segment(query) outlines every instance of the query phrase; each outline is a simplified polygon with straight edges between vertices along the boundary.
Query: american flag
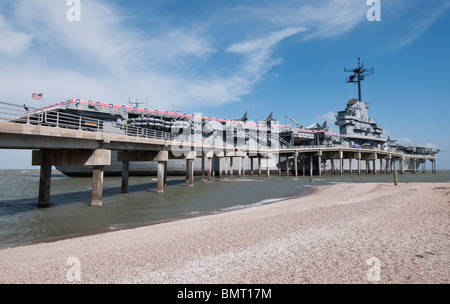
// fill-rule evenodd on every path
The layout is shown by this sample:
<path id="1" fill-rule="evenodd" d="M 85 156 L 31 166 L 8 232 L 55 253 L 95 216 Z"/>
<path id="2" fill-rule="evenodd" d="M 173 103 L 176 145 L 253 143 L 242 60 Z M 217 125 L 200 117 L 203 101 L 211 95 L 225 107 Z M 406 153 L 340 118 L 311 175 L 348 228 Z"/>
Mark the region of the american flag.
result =
<path id="1" fill-rule="evenodd" d="M 43 93 L 32 93 L 32 99 L 41 100 L 43 99 Z"/>

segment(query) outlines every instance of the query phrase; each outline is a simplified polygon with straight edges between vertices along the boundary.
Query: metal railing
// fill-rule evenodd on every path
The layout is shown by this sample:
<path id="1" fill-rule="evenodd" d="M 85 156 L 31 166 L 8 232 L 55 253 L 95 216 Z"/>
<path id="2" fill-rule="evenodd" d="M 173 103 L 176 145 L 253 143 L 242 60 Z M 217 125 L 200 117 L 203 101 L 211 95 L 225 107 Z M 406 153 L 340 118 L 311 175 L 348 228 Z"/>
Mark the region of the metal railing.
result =
<path id="1" fill-rule="evenodd" d="M 84 131 L 98 132 L 112 134 L 118 134 L 128 136 L 167 140 L 172 140 L 174 137 L 172 133 L 159 130 L 156 130 L 128 125 L 125 125 L 110 121 L 106 121 L 89 117 L 61 112 L 54 109 L 49 110 L 45 110 L 3 102 L 0 102 L 0 120 L 15 123 L 27 124 L 53 127 L 70 129 Z"/>

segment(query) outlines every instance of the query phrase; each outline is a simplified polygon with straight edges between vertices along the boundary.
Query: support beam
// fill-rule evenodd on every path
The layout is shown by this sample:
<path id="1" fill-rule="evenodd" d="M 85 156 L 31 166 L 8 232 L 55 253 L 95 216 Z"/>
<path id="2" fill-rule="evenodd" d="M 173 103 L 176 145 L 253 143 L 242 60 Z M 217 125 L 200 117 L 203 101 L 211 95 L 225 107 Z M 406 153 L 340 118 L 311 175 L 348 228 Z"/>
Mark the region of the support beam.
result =
<path id="1" fill-rule="evenodd" d="M 207 174 L 207 183 L 211 183 L 212 171 L 212 158 L 207 158 L 208 165 Z"/>
<path id="2" fill-rule="evenodd" d="M 204 181 L 205 179 L 205 157 L 202 157 L 201 160 L 201 172 L 202 170 L 201 180 Z"/>
<path id="3" fill-rule="evenodd" d="M 168 162 L 166 161 L 162 162 L 164 163 L 164 187 L 167 187 L 167 177 L 168 173 L 167 166 Z"/>
<path id="4" fill-rule="evenodd" d="M 158 161 L 157 166 L 157 193 L 163 193 L 164 191 L 164 187 L 165 163 L 167 162 L 162 161 Z"/>
<path id="5" fill-rule="evenodd" d="M 289 170 L 290 172 L 289 168 L 290 170 L 289 165 L 289 155 L 286 155 L 286 176 L 290 177 L 289 176 Z"/>
<path id="6" fill-rule="evenodd" d="M 122 180 L 121 193 L 128 193 L 129 177 L 129 161 L 123 161 L 122 164 Z"/>
<path id="7" fill-rule="evenodd" d="M 189 159 L 187 159 L 185 160 L 186 164 L 186 173 L 185 182 L 188 183 L 189 183 Z"/>
<path id="8" fill-rule="evenodd" d="M 298 156 L 296 152 L 294 159 L 294 165 L 295 175 L 297 178 L 298 174 Z"/>
<path id="9" fill-rule="evenodd" d="M 49 160 L 49 155 L 46 151 L 42 151 L 43 153 L 43 157 L 42 162 L 40 168 L 40 177 L 39 192 L 38 207 L 47 207 L 49 204 L 50 199 L 51 177 L 51 170 L 52 166 Z"/>
<path id="10" fill-rule="evenodd" d="M 278 154 L 278 176 L 281 176 L 281 170 L 282 172 L 281 167 L 281 154 Z"/>
<path id="11" fill-rule="evenodd" d="M 319 154 L 318 159 L 318 175 L 321 176 L 322 176 L 322 169 L 321 171 L 322 165 L 322 158 Z"/>
<path id="12" fill-rule="evenodd" d="M 229 179 L 228 178 L 228 157 L 225 156 L 224 159 L 225 169 L 224 173 L 225 171 L 225 178 Z"/>
<path id="13" fill-rule="evenodd" d="M 243 173 L 242 171 L 243 165 L 243 161 L 242 157 L 237 158 L 239 159 L 238 166 L 238 177 L 241 178 L 243 177 Z"/>
<path id="14" fill-rule="evenodd" d="M 258 177 L 261 177 L 262 173 L 261 157 L 262 156 L 258 156 Z"/>
<path id="15" fill-rule="evenodd" d="M 101 207 L 102 205 L 103 184 L 104 170 L 104 166 L 93 166 L 93 174 L 92 189 L 92 193 L 91 206 L 97 207 Z"/>
<path id="16" fill-rule="evenodd" d="M 232 157 L 230 157 L 230 178 L 233 179 L 234 177 L 234 158 Z"/>
<path id="17" fill-rule="evenodd" d="M 194 174 L 193 159 L 187 159 L 188 165 L 188 183 L 190 187 L 193 187 L 194 185 Z"/>
<path id="18" fill-rule="evenodd" d="M 219 164 L 219 180 L 223 180 L 223 163 L 224 157 L 220 157 L 218 158 Z"/>
<path id="19" fill-rule="evenodd" d="M 305 154 L 302 154 L 302 173 L 304 177 L 305 175 L 305 169 L 306 171 L 305 165 L 305 161 L 306 163 L 305 158 Z"/>
<path id="20" fill-rule="evenodd" d="M 32 155 L 32 165 L 37 165 L 41 166 L 39 193 L 38 206 L 48 206 L 50 194 L 51 174 L 51 169 L 52 165 L 77 166 L 93 166 L 93 181 L 91 205 L 96 206 L 101 206 L 102 202 L 103 180 L 103 169 L 105 165 L 110 165 L 111 161 L 111 151 L 106 149 L 86 150 L 67 150 L 62 149 L 58 150 L 33 150 Z"/>
<path id="21" fill-rule="evenodd" d="M 376 169 L 376 165 L 377 155 L 378 154 L 374 153 L 373 166 L 373 173 L 375 176 L 377 171 Z"/>

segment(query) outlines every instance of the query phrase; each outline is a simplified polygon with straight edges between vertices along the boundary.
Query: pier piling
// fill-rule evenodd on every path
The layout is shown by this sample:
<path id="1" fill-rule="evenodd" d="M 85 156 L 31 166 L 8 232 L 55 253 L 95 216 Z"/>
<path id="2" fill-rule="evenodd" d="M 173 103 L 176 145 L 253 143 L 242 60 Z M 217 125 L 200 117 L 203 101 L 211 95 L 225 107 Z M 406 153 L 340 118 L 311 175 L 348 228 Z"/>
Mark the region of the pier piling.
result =
<path id="1" fill-rule="evenodd" d="M 104 174 L 104 166 L 93 166 L 93 174 L 92 189 L 92 193 L 91 206 L 97 207 L 101 207 L 102 205 L 103 184 Z"/>

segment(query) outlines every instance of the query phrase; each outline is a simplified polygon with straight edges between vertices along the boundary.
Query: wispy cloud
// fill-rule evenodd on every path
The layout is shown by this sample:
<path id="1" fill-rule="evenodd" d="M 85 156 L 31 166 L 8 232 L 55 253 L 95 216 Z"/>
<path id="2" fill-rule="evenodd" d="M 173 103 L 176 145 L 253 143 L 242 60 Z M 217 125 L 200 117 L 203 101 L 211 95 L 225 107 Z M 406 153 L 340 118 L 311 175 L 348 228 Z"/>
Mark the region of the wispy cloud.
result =
<path id="1" fill-rule="evenodd" d="M 241 30 L 229 35 L 229 39 L 222 40 L 214 29 L 231 24 L 214 24 L 214 20 L 190 22 L 188 26 L 168 22 L 161 28 L 145 29 L 131 25 L 134 17 L 127 16 L 110 3 L 102 0 L 82 1 L 82 22 L 68 22 L 66 18 L 67 7 L 65 1 L 58 2 L 43 0 L 7 0 L 0 13 L 0 78 L 2 99 L 22 103 L 34 91 L 43 91 L 48 103 L 70 98 L 100 99 L 118 103 L 126 101 L 129 97 L 142 99 L 148 97 L 154 107 L 210 105 L 218 105 L 232 101 L 237 101 L 252 91 L 255 85 L 261 82 L 274 66 L 282 63 L 282 57 L 276 55 L 277 47 L 290 37 L 302 35 L 302 39 L 340 35 L 354 28 L 365 11 L 355 4 L 362 1 L 289 1 L 286 5 L 274 7 L 275 3 L 266 3 L 255 6 L 247 6 L 252 15 L 244 14 L 244 6 L 223 9 L 217 6 L 215 14 L 235 15 L 234 21 L 239 23 Z M 230 68 L 221 71 L 207 66 L 217 66 L 223 56 L 229 57 Z"/>
<path id="2" fill-rule="evenodd" d="M 15 56 L 20 55 L 24 51 L 30 46 L 32 37 L 25 33 L 14 30 L 11 26 L 5 19 L 4 17 L 0 15 L 0 41 L 3 41 L 3 43 L 0 43 L 0 54 L 8 56 Z"/>
<path id="3" fill-rule="evenodd" d="M 411 27 L 409 32 L 404 36 L 400 38 L 397 42 L 383 49 L 383 51 L 394 51 L 400 49 L 409 45 L 422 36 L 430 27 L 434 25 L 436 21 L 442 17 L 450 7 L 450 1 L 442 2 L 438 7 L 436 7 L 424 18 L 418 21 Z"/>

